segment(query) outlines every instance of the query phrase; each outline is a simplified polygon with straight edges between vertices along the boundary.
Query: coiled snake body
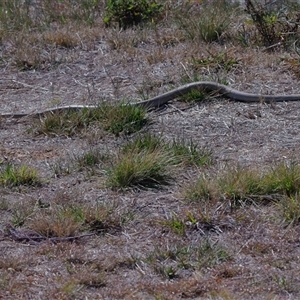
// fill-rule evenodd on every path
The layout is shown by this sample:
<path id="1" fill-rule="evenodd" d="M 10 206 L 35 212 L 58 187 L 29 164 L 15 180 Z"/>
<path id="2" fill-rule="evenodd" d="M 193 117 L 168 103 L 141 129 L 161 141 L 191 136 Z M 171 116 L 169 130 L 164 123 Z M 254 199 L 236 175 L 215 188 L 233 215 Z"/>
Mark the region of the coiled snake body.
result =
<path id="1" fill-rule="evenodd" d="M 130 103 L 130 105 L 142 107 L 148 109 L 157 108 L 165 104 L 169 101 L 186 94 L 192 90 L 196 89 L 205 91 L 209 92 L 214 91 L 228 98 L 233 101 L 246 102 L 246 103 L 261 102 L 271 103 L 273 102 L 296 101 L 300 101 L 300 94 L 288 95 L 264 95 L 254 94 L 242 92 L 219 83 L 212 82 L 206 81 L 201 81 L 199 82 L 195 82 L 184 85 L 165 93 L 144 101 L 134 103 Z M 38 117 L 46 113 L 57 112 L 61 112 L 67 110 L 79 110 L 84 108 L 93 109 L 98 107 L 94 105 L 71 105 L 69 106 L 62 106 L 43 110 L 31 113 L 6 113 L 0 114 L 0 117 L 9 118 L 22 118 L 27 116 Z"/>

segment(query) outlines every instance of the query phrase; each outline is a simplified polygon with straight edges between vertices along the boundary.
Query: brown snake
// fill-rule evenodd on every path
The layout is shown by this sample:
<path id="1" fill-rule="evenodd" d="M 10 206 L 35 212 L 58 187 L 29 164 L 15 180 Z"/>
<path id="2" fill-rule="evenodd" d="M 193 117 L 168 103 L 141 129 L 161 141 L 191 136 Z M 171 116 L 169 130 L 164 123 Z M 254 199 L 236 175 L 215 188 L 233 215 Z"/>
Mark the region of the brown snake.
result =
<path id="1" fill-rule="evenodd" d="M 130 104 L 130 105 L 142 107 L 148 109 L 153 108 L 157 108 L 165 104 L 169 101 L 186 94 L 192 90 L 199 89 L 209 92 L 214 91 L 228 98 L 233 101 L 245 102 L 246 103 L 260 102 L 260 101 L 268 103 L 276 102 L 293 101 L 300 101 L 300 94 L 286 95 L 264 95 L 254 94 L 242 92 L 219 83 L 204 81 L 195 82 L 184 85 L 170 91 L 147 100 Z M 61 112 L 67 110 L 72 110 L 76 111 L 84 108 L 93 109 L 99 107 L 95 105 L 71 105 L 69 106 L 62 106 L 43 110 L 31 113 L 6 113 L 0 114 L 0 118 L 21 118 L 29 116 L 38 117 L 46 113 L 57 112 Z"/>

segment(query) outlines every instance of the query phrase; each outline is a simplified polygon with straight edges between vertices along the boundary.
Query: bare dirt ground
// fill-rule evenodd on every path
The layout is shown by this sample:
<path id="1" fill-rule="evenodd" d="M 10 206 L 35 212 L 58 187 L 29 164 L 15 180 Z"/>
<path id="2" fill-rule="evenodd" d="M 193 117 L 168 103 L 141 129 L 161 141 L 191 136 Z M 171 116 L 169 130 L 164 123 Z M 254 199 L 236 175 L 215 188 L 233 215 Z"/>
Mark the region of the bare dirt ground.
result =
<path id="1" fill-rule="evenodd" d="M 112 190 L 105 185 L 105 174 L 99 165 L 96 171 L 84 170 L 68 171 L 70 161 L 92 147 L 101 151 L 115 153 L 127 138 L 96 132 L 69 138 L 64 136 L 51 137 L 31 134 L 32 119 L 0 119 L 0 161 L 28 165 L 36 168 L 43 184 L 37 187 L 0 187 L 0 230 L 2 234 L 0 242 L 0 299 L 300 299 L 300 252 L 299 225 L 287 227 L 283 224 L 277 205 L 247 205 L 232 210 L 226 201 L 205 208 L 201 203 L 184 201 L 181 191 L 189 183 L 205 172 L 214 175 L 227 166 L 267 168 L 284 161 L 299 162 L 300 102 L 266 104 L 262 103 L 248 104 L 235 102 L 210 94 L 210 100 L 195 104 L 185 104 L 174 101 L 162 109 L 148 113 L 152 122 L 145 130 L 162 136 L 168 140 L 179 138 L 192 139 L 198 145 L 212 150 L 214 162 L 212 166 L 200 168 L 186 168 L 178 171 L 175 181 L 169 186 L 160 190 L 131 189 L 123 191 Z M 70 49 L 59 47 L 45 50 L 47 59 L 43 68 L 22 71 L 13 63 L 16 55 L 14 38 L 3 40 L 0 50 L 2 58 L 0 72 L 0 113 L 31 112 L 58 105 L 95 104 L 100 99 L 115 99 L 133 101 L 143 100 L 181 85 L 184 79 L 193 79 L 195 74 L 202 80 L 225 80 L 230 86 L 242 91 L 265 94 L 300 94 L 299 80 L 291 70 L 285 59 L 294 56 L 293 52 L 281 49 L 268 53 L 255 46 L 245 48 L 229 38 L 221 43 L 190 42 L 180 29 L 163 24 L 153 28 L 119 31 L 100 25 L 90 29 L 69 29 L 80 37 L 78 45 Z M 111 208 L 113 222 L 99 233 L 69 241 L 50 241 L 33 242 L 27 239 L 14 240 L 7 232 L 7 227 L 16 217 L 16 207 L 23 213 L 38 202 L 49 204 L 63 201 Z M 209 58 L 220 54 L 234 58 L 236 63 L 227 71 L 214 63 L 194 68 L 191 58 Z M 187 223 L 185 233 L 179 234 L 164 224 L 175 215 Z M 200 220 L 194 227 L 186 221 L 187 211 L 197 216 L 210 215 L 209 226 Z M 24 232 L 31 226 L 21 226 L 18 230 Z M 204 241 L 209 246 L 201 253 Z M 25 222 L 32 221 L 30 214 Z"/>

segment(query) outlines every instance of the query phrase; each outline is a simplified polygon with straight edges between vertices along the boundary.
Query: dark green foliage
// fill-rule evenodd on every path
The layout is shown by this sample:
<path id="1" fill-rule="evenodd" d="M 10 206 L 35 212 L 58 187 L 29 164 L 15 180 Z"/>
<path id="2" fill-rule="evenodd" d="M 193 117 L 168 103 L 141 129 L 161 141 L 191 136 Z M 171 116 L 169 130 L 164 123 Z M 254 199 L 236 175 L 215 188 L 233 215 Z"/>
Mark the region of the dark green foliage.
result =
<path id="1" fill-rule="evenodd" d="M 106 13 L 104 19 L 104 24 L 110 25 L 114 22 L 118 23 L 119 27 L 125 29 L 132 26 L 137 25 L 144 21 L 153 20 L 161 10 L 163 6 L 152 0 L 151 1 L 143 0 L 107 0 Z"/>

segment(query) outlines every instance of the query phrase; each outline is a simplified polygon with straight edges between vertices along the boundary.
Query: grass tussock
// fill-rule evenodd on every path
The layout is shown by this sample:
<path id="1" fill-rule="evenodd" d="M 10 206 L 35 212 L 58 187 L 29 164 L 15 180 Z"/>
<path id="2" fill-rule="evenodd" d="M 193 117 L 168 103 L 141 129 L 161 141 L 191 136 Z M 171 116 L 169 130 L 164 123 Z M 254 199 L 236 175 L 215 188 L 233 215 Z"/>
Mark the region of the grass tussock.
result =
<path id="1" fill-rule="evenodd" d="M 33 201 L 33 199 L 24 198 L 26 199 L 14 205 L 10 205 L 11 212 L 11 216 L 9 220 L 10 224 L 15 227 L 22 227 L 27 221 L 34 213 L 35 209 L 35 201 Z"/>
<path id="2" fill-rule="evenodd" d="M 201 2 L 201 6 L 197 5 L 196 2 L 183 2 L 182 7 L 178 11 L 175 18 L 179 26 L 185 33 L 188 39 L 195 41 L 204 41 L 209 43 L 211 42 L 220 41 L 227 32 L 231 24 L 233 16 L 236 14 L 236 6 L 225 0 L 214 1 L 213 6 L 210 1 L 206 0 Z"/>
<path id="3" fill-rule="evenodd" d="M 202 241 L 192 246 L 186 246 L 180 243 L 170 246 L 163 246 L 154 250 L 146 259 L 146 262 L 155 270 L 153 271 L 162 277 L 162 278 L 170 280 L 175 279 L 180 279 L 180 270 L 201 270 L 204 268 L 212 267 L 232 259 L 226 248 L 208 238 L 204 238 Z"/>
<path id="4" fill-rule="evenodd" d="M 111 133 L 117 136 L 121 134 L 130 134 L 140 130 L 147 123 L 146 112 L 143 108 L 125 104 L 122 102 L 116 105 L 111 105 L 103 103 L 99 104 L 99 106 L 93 109 L 85 108 L 77 111 L 71 110 L 64 112 L 47 113 L 45 117 L 38 123 L 35 132 L 51 136 L 61 135 L 72 136 L 80 132 L 84 132 L 85 129 L 93 126 L 102 128 L 106 131 Z"/>
<path id="5" fill-rule="evenodd" d="M 58 30 L 54 31 L 49 31 L 44 33 L 43 38 L 45 42 L 46 43 L 51 45 L 58 46 L 65 48 L 73 48 L 78 45 L 79 41 L 79 37 L 74 34 L 76 33 L 66 30 Z"/>
<path id="6" fill-rule="evenodd" d="M 286 224 L 294 226 L 298 225 L 300 222 L 300 201 L 299 194 L 296 194 L 298 195 L 287 197 L 286 197 L 279 202 L 278 204 L 282 218 L 285 224 Z"/>
<path id="7" fill-rule="evenodd" d="M 22 185 L 33 186 L 39 185 L 41 182 L 39 178 L 38 179 L 37 171 L 34 169 L 26 165 L 16 166 L 13 165 L 8 163 L 4 165 L 0 165 L 0 184 L 6 186 L 18 186 Z"/>
<path id="8" fill-rule="evenodd" d="M 124 153 L 132 151 L 141 151 L 145 150 L 149 151 L 153 151 L 157 150 L 168 154 L 174 158 L 173 164 L 177 165 L 181 164 L 189 166 L 195 166 L 208 165 L 212 163 L 212 153 L 209 149 L 205 148 L 199 148 L 197 144 L 191 139 L 187 141 L 188 140 L 182 139 L 174 139 L 171 143 L 158 136 L 151 134 L 147 133 L 142 135 L 141 135 L 129 142 L 123 147 L 122 152 Z"/>
<path id="9" fill-rule="evenodd" d="M 297 196 L 300 190 L 300 168 L 299 164 L 291 162 L 292 163 L 282 163 L 267 171 L 263 172 L 256 169 L 244 168 L 240 167 L 226 169 L 222 174 L 214 178 L 208 178 L 204 176 L 200 177 L 196 182 L 189 185 L 184 192 L 184 197 L 191 201 L 205 201 L 215 199 L 219 200 L 226 199 L 230 201 L 231 205 L 237 205 L 247 202 L 276 201 L 280 198 L 283 202 L 287 196 L 292 202 L 293 197 Z"/>
<path id="10" fill-rule="evenodd" d="M 12 207 L 11 212 L 11 217 L 9 221 L 12 231 L 9 231 L 13 238 L 19 237 L 23 237 L 23 240 L 29 240 L 41 242 L 47 239 L 51 239 L 59 241 L 59 238 L 71 238 L 89 233 L 97 234 L 116 233 L 121 230 L 121 226 L 131 218 L 129 210 L 122 210 L 115 203 L 89 204 L 82 202 L 79 196 L 60 193 L 57 193 L 52 199 L 40 199 L 38 200 L 30 199 Z M 13 227 L 21 227 L 18 231 Z"/>
<path id="11" fill-rule="evenodd" d="M 192 69 L 196 72 L 200 72 L 206 69 L 210 69 L 212 73 L 213 72 L 218 73 L 224 72 L 222 73 L 227 73 L 237 68 L 241 61 L 237 58 L 233 48 L 230 49 L 216 52 L 215 50 L 207 51 L 207 54 L 198 54 L 192 57 L 190 63 Z"/>
<path id="12" fill-rule="evenodd" d="M 111 168 L 109 172 L 108 179 L 109 185 L 115 188 L 123 188 L 129 186 L 151 187 L 169 184 L 173 176 L 172 168 L 179 166 L 199 166 L 211 163 L 211 152 L 206 149 L 198 149 L 197 145 L 191 140 L 189 143 L 183 140 L 168 142 L 157 136 L 149 134 L 145 134 L 139 136 L 131 141 L 124 145 L 117 160 Z"/>
<path id="13" fill-rule="evenodd" d="M 137 151 L 135 152 L 127 153 L 120 156 L 117 162 L 113 166 L 109 172 L 108 177 L 108 185 L 114 188 L 123 188 L 132 186 L 145 187 L 160 187 L 158 186 L 169 184 L 172 178 L 169 167 L 173 161 L 167 154 L 160 151 Z"/>
<path id="14" fill-rule="evenodd" d="M 77 157 L 75 157 L 75 160 L 76 164 L 80 170 L 87 167 L 88 168 L 93 168 L 98 166 L 102 164 L 103 162 L 108 161 L 109 158 L 107 154 L 103 153 L 100 149 L 96 148 L 92 148 L 90 149 L 81 155 Z"/>
<path id="15" fill-rule="evenodd" d="M 97 120 L 100 120 L 103 127 L 107 131 L 112 133 L 117 136 L 122 133 L 126 134 L 130 134 L 138 131 L 147 124 L 146 111 L 144 108 L 138 106 L 128 105 L 123 102 L 116 105 L 100 105 L 98 110 L 95 112 L 98 116 Z"/>
<path id="16" fill-rule="evenodd" d="M 31 217 L 28 227 L 36 232 L 41 235 L 48 238 L 53 237 L 69 237 L 78 235 L 81 230 L 82 232 L 82 226 L 84 219 L 82 212 L 80 207 L 58 207 L 50 207 L 47 209 L 43 209 Z"/>

